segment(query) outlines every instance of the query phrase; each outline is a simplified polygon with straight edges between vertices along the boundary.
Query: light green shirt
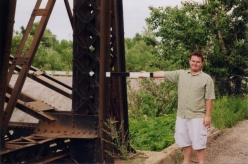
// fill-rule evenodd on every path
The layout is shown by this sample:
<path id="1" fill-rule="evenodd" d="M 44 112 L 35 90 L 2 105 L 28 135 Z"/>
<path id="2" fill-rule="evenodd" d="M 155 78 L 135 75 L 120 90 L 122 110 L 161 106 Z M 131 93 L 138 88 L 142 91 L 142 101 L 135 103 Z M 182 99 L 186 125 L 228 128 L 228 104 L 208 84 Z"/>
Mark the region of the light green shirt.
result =
<path id="1" fill-rule="evenodd" d="M 207 74 L 201 71 L 198 74 L 194 75 L 191 74 L 190 70 L 177 70 L 175 71 L 166 71 L 164 80 L 167 81 L 172 82 L 178 85 L 178 108 L 177 115 L 183 118 L 200 118 L 205 117 L 206 106 L 205 105 L 205 101 L 211 99 L 215 99 L 214 84 L 214 83 L 211 77 Z"/>

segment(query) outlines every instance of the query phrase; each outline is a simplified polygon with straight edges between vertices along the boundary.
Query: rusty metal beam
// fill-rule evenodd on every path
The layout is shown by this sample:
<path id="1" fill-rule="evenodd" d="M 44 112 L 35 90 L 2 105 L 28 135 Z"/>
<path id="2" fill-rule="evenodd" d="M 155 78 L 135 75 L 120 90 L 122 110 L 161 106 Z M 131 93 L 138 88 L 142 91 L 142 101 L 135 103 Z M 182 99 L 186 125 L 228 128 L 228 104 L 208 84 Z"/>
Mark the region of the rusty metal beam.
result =
<path id="1" fill-rule="evenodd" d="M 19 45 L 14 57 L 20 57 L 26 42 L 29 35 L 29 33 L 33 25 L 34 19 L 35 21 L 36 15 L 34 14 L 32 14 L 30 18 L 27 26 L 23 35 L 20 45 Z M 15 65 L 11 65 L 9 68 L 9 72 L 7 78 L 7 86 L 9 83 L 11 78 L 13 73 L 14 73 Z M 38 9 L 42 1 L 43 0 L 37 0 L 37 1 L 33 10 L 34 11 Z"/>
<path id="2" fill-rule="evenodd" d="M 115 123 L 116 129 L 120 129 L 121 130 L 119 138 L 121 143 L 125 143 L 127 146 L 127 151 L 130 151 L 135 152 L 131 147 L 129 144 L 128 119 L 128 115 L 127 94 L 126 81 L 126 77 L 111 77 L 111 92 L 110 96 L 111 108 L 111 118 Z M 111 40 L 111 48 L 110 67 L 111 73 L 120 72 L 125 72 L 126 68 L 125 67 L 125 59 L 124 36 L 124 31 L 123 10 L 122 1 L 112 0 L 112 20 L 111 25 L 112 23 Z M 116 148 L 114 150 L 116 154 L 121 153 L 119 152 L 121 151 Z"/>
<path id="3" fill-rule="evenodd" d="M 100 41 L 99 37 L 100 33 L 100 21 L 99 17 L 100 15 L 99 11 L 100 7 L 100 0 L 94 2 L 90 0 L 80 1 L 82 0 L 74 0 L 74 4 L 73 11 L 74 9 L 73 26 L 73 92 L 72 111 L 75 112 L 89 114 L 89 113 L 98 115 L 99 97 L 98 89 L 99 87 L 99 67 L 100 45 Z M 90 71 L 94 72 L 93 76 L 89 75 Z M 95 50 L 91 50 L 92 47 Z"/>
<path id="4" fill-rule="evenodd" d="M 69 0 L 64 0 L 66 9 L 67 11 L 70 22 L 70 23 L 73 28 L 73 18 L 71 10 L 70 5 L 68 1 Z"/>
<path id="5" fill-rule="evenodd" d="M 35 69 L 34 68 L 30 70 L 36 71 L 33 73 L 28 73 L 27 76 L 28 77 L 33 80 L 55 91 L 66 97 L 71 99 L 72 97 L 72 92 L 71 94 L 72 89 L 73 88 L 69 86 L 47 75 L 46 75 L 44 71 L 41 71 L 37 69 Z M 18 72 L 22 71 L 20 66 L 16 66 L 15 69 Z M 65 89 L 63 89 L 60 87 L 64 87 Z M 64 90 L 66 89 L 67 89 L 70 91 Z M 51 83 L 54 82 L 55 84 Z"/>
<path id="6" fill-rule="evenodd" d="M 33 74 L 37 76 L 42 76 L 47 79 L 60 85 L 63 87 L 68 88 L 66 89 L 72 90 L 72 87 L 67 85 L 60 81 L 48 75 L 45 75 L 47 74 L 43 71 L 33 66 L 32 67 L 31 65 L 30 70 L 34 72 Z M 19 72 L 21 71 L 21 67 L 17 65 L 16 65 L 14 69 L 15 71 Z M 10 66 L 11 64 L 11 62 L 10 62 L 11 61 L 15 58 L 11 55 L 10 54 L 10 61 L 9 60 Z M 32 78 L 30 73 L 28 73 L 28 77 Z M 40 83 L 44 83 L 42 82 L 39 80 Z M 34 78 L 33 80 L 35 80 Z"/>
<path id="7" fill-rule="evenodd" d="M 17 102 L 16 107 L 27 114 L 34 117 L 35 118 L 45 122 L 51 122 L 55 121 L 55 119 L 46 115 L 44 112 L 44 111 L 51 110 L 55 110 L 55 108 L 45 103 L 35 99 L 30 96 L 22 93 L 21 92 L 20 97 Z M 12 88 L 10 87 L 8 87 L 7 92 L 9 92 L 10 94 L 6 94 L 6 100 L 4 100 L 8 103 L 10 96 L 11 92 Z"/>
<path id="8" fill-rule="evenodd" d="M 5 141 L 9 141 L 15 139 L 26 136 L 28 136 L 34 133 L 35 128 L 37 125 L 37 123 L 33 123 L 19 122 L 10 122 L 8 126 L 7 132 L 5 137 Z"/>
<path id="9" fill-rule="evenodd" d="M 4 106 L 6 89 L 7 81 L 6 83 L 8 69 L 8 65 L 6 64 L 7 62 L 8 64 L 11 45 L 13 31 L 15 12 L 16 4 L 16 0 L 1 0 L 0 3 L 0 118 L 2 118 L 4 114 Z M 4 146 L 4 136 L 1 135 L 0 141 L 1 143 L 0 147 L 3 148 Z"/>
<path id="10" fill-rule="evenodd" d="M 113 163 L 113 157 L 111 157 L 109 153 L 104 150 L 106 150 L 110 151 L 110 153 L 114 146 L 109 143 L 104 141 L 104 139 L 110 142 L 111 142 L 111 136 L 104 131 L 108 129 L 106 125 L 107 120 L 111 118 L 110 111 L 110 79 L 106 77 L 106 72 L 110 72 L 110 53 L 111 33 L 111 13 L 112 15 L 111 7 L 111 3 L 112 1 L 108 0 L 110 1 L 103 1 L 105 2 L 101 4 L 101 11 L 100 22 L 101 20 L 100 31 L 101 36 L 100 39 L 100 51 L 101 49 L 100 56 L 100 79 L 99 83 L 100 85 L 99 96 L 100 94 L 99 103 L 99 115 L 100 129 L 100 133 L 102 140 L 101 140 L 103 151 L 102 150 L 104 161 L 107 163 Z"/>
<path id="11" fill-rule="evenodd" d="M 46 79 L 42 78 L 39 76 L 35 74 L 28 74 L 27 76 L 37 82 L 55 91 L 60 94 L 65 96 L 66 97 L 70 99 L 72 98 L 72 93 L 71 91 L 67 91 L 63 89 L 62 89 L 58 86 L 54 84 L 51 83 L 53 82 Z"/>
<path id="12" fill-rule="evenodd" d="M 98 137 L 98 132 L 96 128 L 95 130 L 95 126 L 98 126 L 98 117 L 96 116 L 90 116 L 79 114 L 75 114 L 69 111 L 62 111 L 64 112 L 58 111 L 48 111 L 44 113 L 50 117 L 55 118 L 56 121 L 52 123 L 50 122 L 44 122 L 40 121 L 36 127 L 35 131 L 35 135 L 38 136 L 54 137 L 59 138 L 65 138 L 94 139 Z"/>
<path id="13" fill-rule="evenodd" d="M 116 69 L 120 72 L 126 72 L 125 55 L 125 50 L 124 31 L 124 27 L 123 8 L 123 4 L 122 0 L 114 0 L 115 4 L 114 8 L 115 10 L 116 32 L 116 36 L 119 36 L 116 38 L 117 50 L 117 55 L 118 69 Z M 122 125 L 122 132 L 121 137 L 124 143 L 128 143 L 129 137 L 129 130 L 128 111 L 127 92 L 127 90 L 126 77 L 119 77 L 119 86 L 122 86 L 119 88 L 119 92 L 120 98 L 119 96 L 120 103 L 119 112 L 120 110 L 121 119 L 118 121 L 121 121 Z"/>
<path id="14" fill-rule="evenodd" d="M 78 0 L 74 0 L 73 7 L 73 74 L 73 86 L 72 111 L 76 114 L 93 115 L 97 116 L 95 127 L 98 134 L 97 138 L 93 140 L 72 139 L 71 142 L 72 151 L 71 157 L 77 161 L 88 163 L 104 163 L 102 153 L 103 149 L 101 145 L 101 138 L 99 135 L 100 126 L 99 128 L 99 80 L 100 68 L 99 64 L 100 52 L 100 23 L 101 25 L 100 19 L 101 11 L 100 13 L 101 5 L 104 3 L 100 0 L 84 0 L 86 1 Z M 94 75 L 89 75 L 90 71 L 94 72 Z"/>
<path id="15" fill-rule="evenodd" d="M 33 80 L 53 90 L 70 99 L 72 99 L 72 87 L 69 86 L 50 76 L 45 74 L 45 72 L 38 69 L 32 66 L 30 70 L 35 71 L 34 73 L 28 73 L 27 76 L 28 77 Z M 21 67 L 17 65 L 16 64 L 15 71 L 19 72 L 21 71 Z M 55 84 L 52 83 L 54 82 Z M 69 90 L 64 90 L 67 89 Z M 63 88 L 65 89 L 62 89 Z"/>
<path id="16" fill-rule="evenodd" d="M 55 0 L 49 0 L 44 10 L 41 11 L 43 11 L 41 20 L 38 26 L 32 42 L 30 47 L 25 57 L 29 59 L 26 65 L 23 65 L 15 85 L 13 89 L 13 93 L 16 93 L 10 96 L 9 102 L 6 107 L 1 122 L 1 135 L 4 136 L 6 132 L 8 125 L 10 119 L 22 88 L 29 70 L 34 57 L 38 47 L 43 34 L 50 16 L 55 3 Z M 9 69 L 9 76 L 7 77 L 11 77 L 13 73 L 15 67 L 14 63 Z M 40 15 L 40 12 L 36 13 L 37 9 L 39 12 L 39 8 L 35 8 L 33 12 L 34 15 Z M 37 1 L 36 5 L 41 2 L 42 1 Z"/>
<path id="17" fill-rule="evenodd" d="M 50 117 L 56 118 L 56 122 L 46 122 L 40 121 L 35 127 L 34 134 L 6 141 L 6 150 L 1 150 L 0 154 L 2 158 L 2 163 L 6 163 L 11 157 L 13 161 L 18 160 L 18 162 L 30 162 L 38 160 L 39 161 L 53 161 L 63 157 L 57 154 L 57 153 L 64 150 L 57 149 L 60 151 L 54 151 L 50 153 L 45 153 L 41 147 L 45 148 L 47 144 L 52 145 L 48 148 L 53 147 L 57 148 L 58 144 L 55 140 L 61 139 L 62 143 L 67 142 L 68 146 L 71 145 L 70 151 L 72 156 L 83 151 L 88 152 L 76 159 L 79 163 L 88 161 L 93 162 L 92 153 L 94 154 L 97 148 L 92 149 L 92 145 L 98 142 L 98 129 L 95 129 L 95 126 L 98 126 L 98 116 L 88 116 L 80 114 L 74 114 L 68 111 L 67 112 L 55 111 L 49 111 L 45 113 Z M 27 156 L 23 156 L 26 158 L 20 159 L 18 158 L 19 154 L 29 152 L 30 149 L 34 150 L 33 157 Z M 32 123 L 12 123 L 11 125 L 12 127 L 19 126 L 23 124 L 29 128 L 34 126 Z M 68 150 L 66 150 L 67 153 L 70 147 L 64 148 Z M 66 157 L 70 154 L 66 153 Z M 38 155 L 42 153 L 44 155 Z M 94 158 L 99 158 L 98 156 Z M 94 145 L 97 146 L 98 144 Z M 85 147 L 82 146 L 85 145 Z"/>
<path id="18" fill-rule="evenodd" d="M 6 142 L 7 147 L 9 151 L 1 151 L 1 163 L 47 163 L 51 162 L 58 163 L 71 163 L 75 161 L 70 160 L 70 140 L 66 139 L 48 139 L 47 137 L 43 137 L 29 136 L 30 137 L 25 137 L 15 140 Z M 18 143 L 20 144 L 15 144 L 14 142 Z"/>

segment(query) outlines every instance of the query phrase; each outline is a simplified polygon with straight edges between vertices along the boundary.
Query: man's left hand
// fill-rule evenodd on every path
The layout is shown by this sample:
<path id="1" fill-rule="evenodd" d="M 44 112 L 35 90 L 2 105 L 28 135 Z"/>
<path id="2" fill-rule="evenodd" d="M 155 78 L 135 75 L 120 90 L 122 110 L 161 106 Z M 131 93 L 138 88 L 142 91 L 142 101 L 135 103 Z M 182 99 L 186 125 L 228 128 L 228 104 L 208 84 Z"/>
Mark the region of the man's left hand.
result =
<path id="1" fill-rule="evenodd" d="M 209 126 L 211 122 L 211 117 L 207 116 L 205 116 L 203 124 L 206 126 Z"/>

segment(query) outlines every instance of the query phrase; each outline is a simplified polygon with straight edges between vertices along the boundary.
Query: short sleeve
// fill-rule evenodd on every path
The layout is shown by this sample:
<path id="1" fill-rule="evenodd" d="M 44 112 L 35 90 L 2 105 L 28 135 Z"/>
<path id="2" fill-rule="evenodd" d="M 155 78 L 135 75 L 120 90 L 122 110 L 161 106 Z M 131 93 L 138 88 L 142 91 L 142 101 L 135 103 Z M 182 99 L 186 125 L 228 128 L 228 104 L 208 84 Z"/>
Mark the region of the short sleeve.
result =
<path id="1" fill-rule="evenodd" d="M 164 76 L 164 81 L 167 82 L 171 82 L 177 84 L 178 82 L 180 71 L 181 70 L 178 70 L 174 71 L 165 71 Z"/>
<path id="2" fill-rule="evenodd" d="M 205 91 L 205 99 L 209 100 L 210 99 L 215 99 L 215 94 L 214 83 L 211 77 L 209 77 L 206 84 Z"/>

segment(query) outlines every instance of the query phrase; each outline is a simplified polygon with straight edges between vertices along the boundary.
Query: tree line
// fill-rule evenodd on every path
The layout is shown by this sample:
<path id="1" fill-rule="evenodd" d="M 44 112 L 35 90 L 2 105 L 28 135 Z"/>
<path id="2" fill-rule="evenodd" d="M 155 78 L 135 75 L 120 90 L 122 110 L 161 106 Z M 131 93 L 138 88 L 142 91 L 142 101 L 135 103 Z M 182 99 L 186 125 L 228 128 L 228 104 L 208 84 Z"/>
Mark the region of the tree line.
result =
<path id="1" fill-rule="evenodd" d="M 203 71 L 211 75 L 215 81 L 216 89 L 218 95 L 242 95 L 247 94 L 248 60 L 248 0 L 207 0 L 203 3 L 191 2 L 182 2 L 182 7 L 149 7 L 150 11 L 150 15 L 146 20 L 147 25 L 142 33 L 137 33 L 134 38 L 125 38 L 126 69 L 128 72 L 145 70 L 150 71 L 165 70 L 188 69 L 189 54 L 194 51 L 199 51 L 204 54 L 204 63 Z M 68 71 L 72 70 L 72 41 L 62 40 L 59 42 L 50 30 L 46 28 L 32 65 L 43 70 L 59 70 Z M 14 31 L 11 52 L 15 53 L 25 30 L 22 26 L 19 31 Z M 34 23 L 33 27 L 28 38 L 28 41 L 22 53 L 29 47 L 36 28 L 39 23 Z"/>
<path id="2" fill-rule="evenodd" d="M 44 33 L 40 43 L 34 59 L 32 65 L 40 69 L 45 70 L 54 70 L 71 71 L 72 69 L 72 41 L 64 40 L 60 41 L 56 39 L 56 35 L 55 35 L 48 29 L 46 29 Z M 21 26 L 19 31 L 15 29 L 12 41 L 11 53 L 14 55 L 21 41 L 23 35 L 25 31 L 25 27 Z M 37 23 L 34 23 L 31 30 L 24 48 L 22 53 L 20 55 L 25 54 L 30 46 L 32 41 L 39 22 L 35 22 Z"/>

